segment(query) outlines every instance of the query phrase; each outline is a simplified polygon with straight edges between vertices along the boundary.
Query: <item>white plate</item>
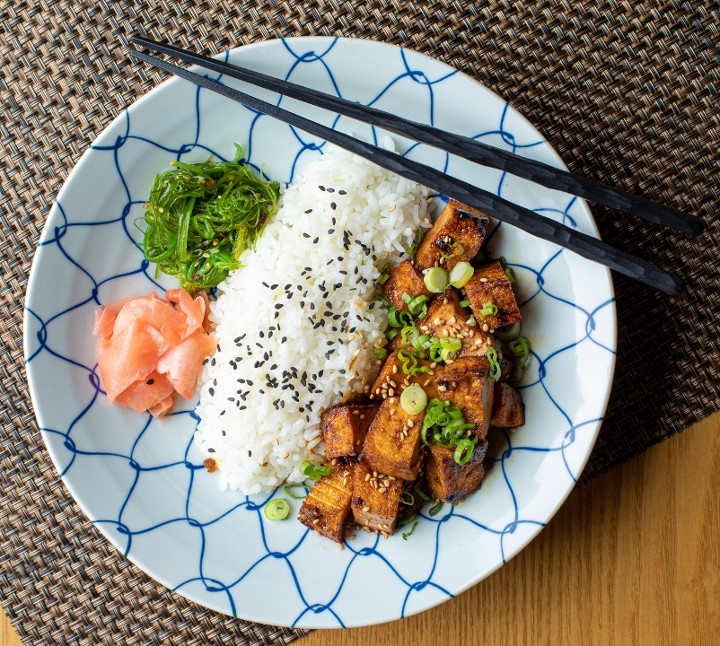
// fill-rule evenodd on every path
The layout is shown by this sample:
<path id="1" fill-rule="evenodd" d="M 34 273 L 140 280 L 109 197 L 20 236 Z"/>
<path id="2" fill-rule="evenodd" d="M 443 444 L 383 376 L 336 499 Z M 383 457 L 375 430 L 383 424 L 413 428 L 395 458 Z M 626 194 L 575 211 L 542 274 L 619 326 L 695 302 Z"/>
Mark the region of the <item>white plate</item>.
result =
<path id="1" fill-rule="evenodd" d="M 287 181 L 322 148 L 322 142 L 178 79 L 163 84 L 122 113 L 98 138 L 70 174 L 50 214 L 33 266 L 26 303 L 25 349 L 32 400 L 51 456 L 68 489 L 90 519 L 122 553 L 161 583 L 208 607 L 253 621 L 302 627 L 354 626 L 383 622 L 419 612 L 463 591 L 505 563 L 537 534 L 570 492 L 592 449 L 607 402 L 614 365 L 616 313 L 608 270 L 502 225 L 490 241 L 496 255 L 503 254 L 514 269 L 533 356 L 523 390 L 528 423 L 515 433 L 500 435 L 496 462 L 478 493 L 454 508 L 447 504 L 438 516 L 424 518 L 407 541 L 397 535 L 386 540 L 360 532 L 343 550 L 294 521 L 267 523 L 258 508 L 265 497 L 248 498 L 218 491 L 217 478 L 202 469 L 203 455 L 193 446 L 193 402 L 163 421 L 109 406 L 97 380 L 95 340 L 91 333 L 96 306 L 121 297 L 177 286 L 171 278 L 156 282 L 136 243 L 141 239 L 134 222 L 141 214 L 154 174 L 167 169 L 172 159 L 202 160 L 211 152 L 230 158 L 236 141 L 245 147 L 248 160 L 274 179 Z M 495 94 L 444 64 L 410 51 L 368 41 L 300 38 L 241 47 L 228 55 L 232 61 L 472 137 L 559 166 L 562 162 L 534 128 Z M 420 145 L 408 155 L 454 173 L 532 209 L 597 236 L 591 216 L 584 202 L 493 171 L 478 169 Z M 367 138 L 375 134 L 368 128 L 283 99 L 282 105 Z"/>

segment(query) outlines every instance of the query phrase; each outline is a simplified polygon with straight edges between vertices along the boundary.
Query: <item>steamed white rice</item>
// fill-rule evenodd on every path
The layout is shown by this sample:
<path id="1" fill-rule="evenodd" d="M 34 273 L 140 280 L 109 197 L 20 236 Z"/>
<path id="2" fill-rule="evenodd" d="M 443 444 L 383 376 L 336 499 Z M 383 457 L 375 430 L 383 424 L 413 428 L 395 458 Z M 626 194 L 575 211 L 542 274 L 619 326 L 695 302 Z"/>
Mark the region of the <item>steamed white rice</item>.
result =
<path id="1" fill-rule="evenodd" d="M 218 288 L 218 299 L 210 306 L 219 348 L 205 368 L 201 381 L 197 443 L 217 461 L 223 487 L 252 495 L 288 482 L 305 480 L 299 470 L 302 461 L 323 453 L 319 420 L 323 410 L 371 384 L 378 367 L 372 348 L 384 338 L 386 311 L 372 296 L 383 264 L 401 260 L 418 227 L 427 223 L 427 189 L 399 177 L 338 148 L 331 148 L 284 191 L 279 212 L 267 227 L 254 252 L 248 251 L 240 259 L 245 266 L 231 274 Z"/>

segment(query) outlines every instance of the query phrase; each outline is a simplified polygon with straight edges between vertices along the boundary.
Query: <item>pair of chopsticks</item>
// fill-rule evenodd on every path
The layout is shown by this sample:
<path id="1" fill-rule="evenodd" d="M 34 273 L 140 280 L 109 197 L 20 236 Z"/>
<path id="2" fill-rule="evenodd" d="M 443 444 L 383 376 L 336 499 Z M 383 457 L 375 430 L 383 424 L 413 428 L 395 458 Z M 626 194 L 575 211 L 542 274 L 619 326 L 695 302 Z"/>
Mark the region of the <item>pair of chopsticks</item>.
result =
<path id="1" fill-rule="evenodd" d="M 239 80 L 369 124 L 449 152 L 473 162 L 504 171 L 547 187 L 574 195 L 692 235 L 705 230 L 702 221 L 690 215 L 606 185 L 476 141 L 470 138 L 450 133 L 267 75 L 142 37 L 133 37 L 134 44 Z M 134 49 L 130 55 L 152 65 L 335 144 L 369 160 L 390 171 L 416 182 L 540 238 L 553 242 L 571 251 L 670 295 L 678 294 L 683 286 L 679 277 L 637 257 L 474 186 L 429 167 L 322 125 L 201 75 Z"/>

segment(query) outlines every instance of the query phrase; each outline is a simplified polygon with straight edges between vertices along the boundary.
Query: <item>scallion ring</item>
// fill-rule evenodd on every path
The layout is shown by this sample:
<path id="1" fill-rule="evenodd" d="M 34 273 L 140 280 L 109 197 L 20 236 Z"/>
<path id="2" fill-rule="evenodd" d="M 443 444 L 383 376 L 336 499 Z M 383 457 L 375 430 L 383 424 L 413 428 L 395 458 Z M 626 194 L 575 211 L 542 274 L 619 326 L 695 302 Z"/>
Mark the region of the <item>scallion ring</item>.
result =
<path id="1" fill-rule="evenodd" d="M 277 498 L 267 502 L 264 507 L 264 514 L 267 519 L 271 521 L 285 520 L 289 516 L 290 508 L 288 501 L 282 498 Z"/>
<path id="2" fill-rule="evenodd" d="M 443 293 L 449 284 L 449 276 L 447 271 L 439 267 L 432 267 L 423 271 L 424 275 L 424 282 L 427 289 L 432 293 Z"/>
<path id="3" fill-rule="evenodd" d="M 420 336 L 419 330 L 415 326 L 409 325 L 411 326 L 406 326 L 401 329 L 401 341 L 402 345 L 407 346 L 414 345 L 414 340 Z"/>
<path id="4" fill-rule="evenodd" d="M 500 378 L 502 371 L 497 352 L 494 347 L 489 347 L 486 351 L 485 355 L 489 363 L 489 372 L 488 376 L 491 382 L 497 382 Z"/>
<path id="5" fill-rule="evenodd" d="M 427 307 L 428 297 L 424 295 L 420 295 L 407 301 L 408 311 L 414 316 L 418 318 L 424 318 L 427 313 Z"/>
<path id="6" fill-rule="evenodd" d="M 409 532 L 403 532 L 402 535 L 403 540 L 407 540 L 407 539 L 414 531 L 418 524 L 418 521 L 416 520 L 413 525 Z M 411 520 L 415 518 L 416 517 L 412 515 Z"/>
<path id="7" fill-rule="evenodd" d="M 400 405 L 405 412 L 410 415 L 416 415 L 421 413 L 425 408 L 427 404 L 427 395 L 421 386 L 414 384 L 404 389 L 400 397 Z"/>
<path id="8" fill-rule="evenodd" d="M 492 302 L 484 302 L 482 308 L 479 313 L 484 316 L 496 316 L 499 310 L 497 305 Z"/>
<path id="9" fill-rule="evenodd" d="M 374 356 L 381 360 L 386 358 L 387 356 L 387 350 L 381 347 L 377 347 L 372 350 L 374 351 L 373 352 Z"/>
<path id="10" fill-rule="evenodd" d="M 465 286 L 465 285 L 472 277 L 474 273 L 474 269 L 468 262 L 462 261 L 456 264 L 452 269 L 449 276 L 450 285 L 459 289 Z"/>
<path id="11" fill-rule="evenodd" d="M 458 465 L 463 465 L 470 461 L 474 452 L 475 442 L 468 438 L 465 438 L 458 441 L 454 454 L 454 460 Z"/>
<path id="12" fill-rule="evenodd" d="M 529 359 L 530 351 L 530 345 L 528 339 L 522 336 L 518 336 L 515 340 L 510 341 L 509 346 L 514 358 L 518 359 L 518 364 L 521 368 L 525 367 Z"/>
<path id="13" fill-rule="evenodd" d="M 301 483 L 297 483 L 293 484 L 285 485 L 284 489 L 285 493 L 290 497 L 296 499 L 303 499 L 307 497 L 308 492 L 308 488 L 305 484 Z M 295 489 L 298 489 L 301 488 L 305 491 L 303 495 L 299 495 L 295 493 Z"/>
<path id="14" fill-rule="evenodd" d="M 436 504 L 428 510 L 429 515 L 434 517 L 434 516 L 438 514 L 444 505 L 444 501 L 438 500 Z"/>
<path id="15" fill-rule="evenodd" d="M 300 468 L 300 472 L 307 477 L 315 481 L 316 481 L 332 473 L 332 468 L 327 466 L 316 464 L 305 459 L 301 464 Z"/>

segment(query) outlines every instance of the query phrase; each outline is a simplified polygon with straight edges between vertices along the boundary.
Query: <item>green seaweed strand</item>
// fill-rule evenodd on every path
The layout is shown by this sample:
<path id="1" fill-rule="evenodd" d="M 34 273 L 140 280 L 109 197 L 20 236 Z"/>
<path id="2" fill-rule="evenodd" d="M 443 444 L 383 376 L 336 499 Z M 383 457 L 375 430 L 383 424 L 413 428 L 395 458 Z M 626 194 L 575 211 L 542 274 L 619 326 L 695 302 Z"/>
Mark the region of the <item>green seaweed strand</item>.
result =
<path id="1" fill-rule="evenodd" d="M 254 248 L 267 223 L 276 210 L 279 197 L 279 184 L 260 179 L 252 168 L 242 162 L 242 149 L 237 145 L 234 160 L 226 162 L 208 161 L 192 164 L 176 161 L 172 163 L 174 169 L 155 176 L 145 213 L 143 246 L 146 259 L 157 264 L 157 270 L 178 278 L 182 287 L 192 292 L 214 287 L 228 276 L 229 272 L 240 267 L 239 257 L 247 249 Z"/>

